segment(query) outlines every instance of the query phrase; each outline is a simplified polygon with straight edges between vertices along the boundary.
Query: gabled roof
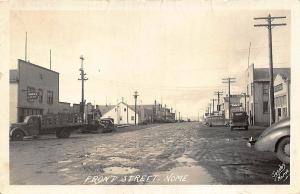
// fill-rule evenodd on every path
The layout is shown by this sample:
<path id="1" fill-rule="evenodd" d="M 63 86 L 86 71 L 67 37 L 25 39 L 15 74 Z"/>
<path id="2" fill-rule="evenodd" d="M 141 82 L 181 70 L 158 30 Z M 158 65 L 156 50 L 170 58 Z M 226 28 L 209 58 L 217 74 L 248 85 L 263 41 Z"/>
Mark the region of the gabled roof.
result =
<path id="1" fill-rule="evenodd" d="M 102 115 L 103 115 L 113 109 L 116 105 L 98 105 L 98 109 L 99 109 Z"/>
<path id="2" fill-rule="evenodd" d="M 269 81 L 269 68 L 254 68 L 254 81 Z M 288 68 L 274 68 L 273 71 L 273 77 L 275 78 L 277 74 L 281 74 L 283 77 L 291 79 L 290 78 L 290 70 L 292 69 Z"/>

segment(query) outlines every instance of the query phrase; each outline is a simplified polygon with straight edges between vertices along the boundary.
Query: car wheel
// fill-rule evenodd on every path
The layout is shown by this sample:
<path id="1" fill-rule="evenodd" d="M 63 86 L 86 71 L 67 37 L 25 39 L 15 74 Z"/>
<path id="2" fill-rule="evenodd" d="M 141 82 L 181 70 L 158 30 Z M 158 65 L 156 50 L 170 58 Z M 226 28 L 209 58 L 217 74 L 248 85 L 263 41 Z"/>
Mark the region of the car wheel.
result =
<path id="1" fill-rule="evenodd" d="M 18 130 L 17 130 L 13 132 L 12 136 L 12 140 L 15 141 L 22 141 L 24 137 L 24 133 L 22 131 Z"/>
<path id="2" fill-rule="evenodd" d="M 282 139 L 281 139 L 279 143 L 278 144 L 276 152 L 277 157 L 284 163 L 289 164 L 290 162 L 290 137 L 286 137 Z"/>

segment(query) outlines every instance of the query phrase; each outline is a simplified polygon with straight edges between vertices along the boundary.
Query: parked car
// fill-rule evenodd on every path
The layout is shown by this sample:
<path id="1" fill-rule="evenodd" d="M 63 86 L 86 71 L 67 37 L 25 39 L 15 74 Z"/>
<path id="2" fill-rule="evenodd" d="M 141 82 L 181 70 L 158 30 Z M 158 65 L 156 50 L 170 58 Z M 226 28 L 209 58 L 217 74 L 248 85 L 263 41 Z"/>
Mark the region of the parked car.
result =
<path id="1" fill-rule="evenodd" d="M 243 129 L 248 130 L 248 124 L 249 126 L 248 120 L 248 116 L 246 112 L 242 112 L 242 111 L 240 112 L 234 112 L 233 111 L 232 116 L 230 120 L 230 129 L 233 130 L 235 128 L 245 128 Z"/>
<path id="2" fill-rule="evenodd" d="M 82 128 L 81 132 L 84 133 L 102 133 L 111 132 L 115 129 L 114 124 L 114 120 L 111 118 L 102 118 L 104 119 L 97 120 L 93 120 L 89 121 L 89 123 L 83 128 Z"/>
<path id="3" fill-rule="evenodd" d="M 256 150 L 261 151 L 268 151 L 275 152 L 278 158 L 284 163 L 290 164 L 290 119 L 288 118 L 283 120 L 282 120 L 272 125 L 263 131 L 263 132 L 256 140 L 252 137 L 250 137 L 248 143 L 246 144 L 250 147 L 254 147 Z"/>
<path id="4" fill-rule="evenodd" d="M 212 116 L 208 116 L 206 119 L 206 122 L 207 126 L 211 127 L 214 126 L 224 126 L 225 124 L 225 120 L 223 116 L 219 116 L 213 115 Z"/>

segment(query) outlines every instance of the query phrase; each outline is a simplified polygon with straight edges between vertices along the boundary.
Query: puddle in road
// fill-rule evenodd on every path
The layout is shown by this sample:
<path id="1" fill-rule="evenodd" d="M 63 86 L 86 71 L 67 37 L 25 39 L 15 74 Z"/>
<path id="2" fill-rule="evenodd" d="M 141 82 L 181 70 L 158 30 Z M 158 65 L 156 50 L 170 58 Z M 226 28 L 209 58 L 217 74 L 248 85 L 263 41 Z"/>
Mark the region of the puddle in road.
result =
<path id="1" fill-rule="evenodd" d="M 183 163 L 195 163 L 196 165 L 197 161 L 191 158 L 186 156 L 187 155 L 183 155 L 182 157 L 176 159 L 178 162 Z"/>
<path id="2" fill-rule="evenodd" d="M 69 163 L 73 161 L 71 160 L 65 160 L 61 161 L 58 161 L 58 163 Z"/>
<path id="3" fill-rule="evenodd" d="M 58 170 L 61 172 L 67 171 L 71 170 L 69 168 L 66 168 Z"/>
<path id="4" fill-rule="evenodd" d="M 110 174 L 130 174 L 134 173 L 138 171 L 139 170 L 135 168 L 123 167 L 108 167 L 103 169 L 105 173 Z"/>
<path id="5" fill-rule="evenodd" d="M 113 162 L 129 162 L 132 160 L 126 159 L 128 158 L 114 157 L 109 157 L 108 159 Z"/>

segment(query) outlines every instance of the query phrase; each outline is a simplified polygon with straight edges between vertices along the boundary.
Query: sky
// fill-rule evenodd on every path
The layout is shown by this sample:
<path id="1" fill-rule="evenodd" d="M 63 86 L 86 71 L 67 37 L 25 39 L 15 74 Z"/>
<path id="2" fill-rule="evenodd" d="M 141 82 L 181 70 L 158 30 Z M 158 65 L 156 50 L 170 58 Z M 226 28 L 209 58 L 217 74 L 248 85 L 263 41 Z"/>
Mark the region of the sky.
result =
<path id="1" fill-rule="evenodd" d="M 287 26 L 273 28 L 273 55 L 274 67 L 290 67 L 290 12 L 282 10 L 215 10 L 211 8 L 199 10 L 195 9 L 186 9 L 177 5 L 165 5 L 166 9 L 110 9 L 87 11 L 53 11 L 39 10 L 31 11 L 11 10 L 10 15 L 10 69 L 17 68 L 17 59 L 24 59 L 25 37 L 25 32 L 28 33 L 28 58 L 30 62 L 44 67 L 49 68 L 49 51 L 52 50 L 52 70 L 60 72 L 60 101 L 74 103 L 78 103 L 81 99 L 81 82 L 77 80 L 79 78 L 80 56 L 84 56 L 84 68 L 88 78 L 85 84 L 85 97 L 88 102 L 99 104 L 115 104 L 123 99 L 130 104 L 134 104 L 133 91 L 139 92 L 138 104 L 153 104 L 155 100 L 172 108 L 185 117 L 195 118 L 198 114 L 202 115 L 207 106 L 215 91 L 223 91 L 227 94 L 227 85 L 222 83 L 222 78 L 229 77 L 237 77 L 237 82 L 232 85 L 232 93 L 237 94 L 244 92 L 243 83 L 243 75 L 248 65 L 249 44 L 251 43 L 249 62 L 254 63 L 256 67 L 268 67 L 268 36 L 266 28 L 253 28 L 254 23 L 262 23 L 266 21 L 254 21 L 253 18 L 266 16 L 270 13 L 274 16 L 287 16 L 287 18 L 278 22 L 286 22 Z"/>

